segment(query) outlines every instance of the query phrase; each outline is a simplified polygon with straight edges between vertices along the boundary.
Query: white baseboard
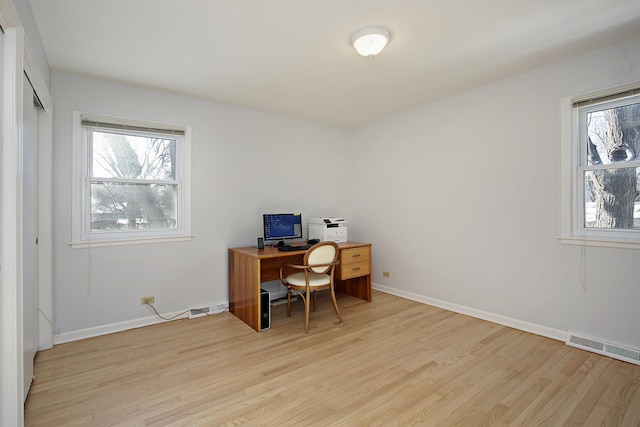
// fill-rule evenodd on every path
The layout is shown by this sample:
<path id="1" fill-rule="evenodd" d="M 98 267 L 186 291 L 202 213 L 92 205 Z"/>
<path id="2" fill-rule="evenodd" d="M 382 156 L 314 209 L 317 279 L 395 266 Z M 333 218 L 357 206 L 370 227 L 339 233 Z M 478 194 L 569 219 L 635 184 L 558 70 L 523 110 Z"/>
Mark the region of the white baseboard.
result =
<path id="1" fill-rule="evenodd" d="M 451 311 L 491 322 L 564 342 L 567 336 L 567 332 L 535 324 L 456 304 L 385 286 L 373 282 L 372 287 L 379 291 L 414 301 Z M 53 340 L 54 345 L 80 340 L 160 323 L 167 322 L 155 315 L 147 317 L 64 333 L 54 335 Z M 169 318 L 177 316 L 174 320 L 190 317 L 188 309 L 185 312 L 162 313 L 162 317 Z M 227 308 L 229 303 L 225 303 Z"/>
<path id="2" fill-rule="evenodd" d="M 189 318 L 190 309 L 169 313 L 162 313 L 162 316 L 170 320 L 164 320 L 155 315 L 137 319 L 89 328 L 54 335 L 53 340 L 54 345 L 80 340 L 127 330 L 143 327 L 175 320 Z M 226 308 L 216 311 L 221 312 L 228 308 L 228 303 L 226 301 L 223 306 Z M 217 304 L 204 304 L 201 306 L 214 306 Z M 213 314 L 217 312 L 210 312 Z"/>
<path id="3" fill-rule="evenodd" d="M 559 330 L 499 315 L 469 307 L 420 295 L 373 283 L 372 288 L 383 292 L 450 311 L 466 315 L 523 331 L 546 337 L 564 342 L 567 336 L 567 331 Z"/>

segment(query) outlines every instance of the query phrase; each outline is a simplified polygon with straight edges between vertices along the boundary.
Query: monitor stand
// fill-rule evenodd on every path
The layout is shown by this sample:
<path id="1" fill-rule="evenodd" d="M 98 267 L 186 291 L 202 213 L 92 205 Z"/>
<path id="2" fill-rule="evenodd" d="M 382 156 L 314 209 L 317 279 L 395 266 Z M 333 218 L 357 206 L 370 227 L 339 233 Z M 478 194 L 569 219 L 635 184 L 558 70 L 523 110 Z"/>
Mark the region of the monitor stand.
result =
<path id="1" fill-rule="evenodd" d="M 284 240 L 279 241 L 275 246 L 278 247 L 281 247 L 288 246 L 290 245 L 286 244 Z"/>

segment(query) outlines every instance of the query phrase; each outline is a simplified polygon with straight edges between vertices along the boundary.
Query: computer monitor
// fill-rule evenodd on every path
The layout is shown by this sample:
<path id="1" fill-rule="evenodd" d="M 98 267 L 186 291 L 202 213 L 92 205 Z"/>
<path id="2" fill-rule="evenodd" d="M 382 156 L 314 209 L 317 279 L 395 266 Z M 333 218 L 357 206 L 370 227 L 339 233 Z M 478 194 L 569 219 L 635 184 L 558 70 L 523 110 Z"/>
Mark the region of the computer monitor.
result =
<path id="1" fill-rule="evenodd" d="M 277 245 L 282 246 L 285 244 L 285 240 L 290 239 L 302 239 L 302 218 L 300 213 L 288 213 L 284 214 L 280 213 L 278 214 L 263 214 L 263 223 L 264 237 L 265 241 L 273 242 L 278 241 Z"/>

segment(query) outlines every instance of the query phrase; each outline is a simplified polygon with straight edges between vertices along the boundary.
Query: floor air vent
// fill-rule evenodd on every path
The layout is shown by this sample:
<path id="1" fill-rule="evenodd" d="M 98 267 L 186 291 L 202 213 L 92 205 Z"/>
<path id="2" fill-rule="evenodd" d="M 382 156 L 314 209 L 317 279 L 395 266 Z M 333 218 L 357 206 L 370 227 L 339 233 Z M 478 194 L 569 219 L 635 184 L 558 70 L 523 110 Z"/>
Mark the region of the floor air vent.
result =
<path id="1" fill-rule="evenodd" d="M 578 335 L 569 334 L 566 344 L 574 347 L 593 352 L 613 358 L 635 364 L 640 365 L 640 350 L 631 349 L 589 338 L 577 336 Z"/>

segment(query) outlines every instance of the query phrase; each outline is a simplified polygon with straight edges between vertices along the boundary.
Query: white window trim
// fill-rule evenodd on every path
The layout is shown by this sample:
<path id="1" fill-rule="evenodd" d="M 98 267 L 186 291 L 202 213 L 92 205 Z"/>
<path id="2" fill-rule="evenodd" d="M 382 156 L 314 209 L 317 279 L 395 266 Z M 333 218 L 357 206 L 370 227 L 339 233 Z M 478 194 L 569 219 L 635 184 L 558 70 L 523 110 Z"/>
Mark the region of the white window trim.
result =
<path id="1" fill-rule="evenodd" d="M 578 203 L 581 197 L 576 183 L 581 182 L 577 177 L 579 156 L 578 124 L 574 112 L 574 103 L 591 99 L 595 99 L 623 92 L 640 87 L 640 80 L 624 85 L 611 87 L 598 91 L 561 98 L 561 234 L 559 238 L 562 243 L 575 245 L 618 248 L 640 249 L 640 237 L 621 237 L 619 230 L 604 231 L 596 230 L 588 232 L 579 230 L 578 225 Z"/>
<path id="2" fill-rule="evenodd" d="M 82 118 L 88 116 L 93 119 L 105 121 L 114 121 L 139 126 L 158 128 L 162 126 L 166 128 L 168 124 L 161 124 L 128 119 L 111 116 L 103 116 L 74 111 L 73 118 L 72 201 L 72 239 L 70 244 L 72 248 L 83 248 L 157 243 L 183 241 L 192 240 L 191 227 L 191 132 L 191 126 L 169 125 L 177 129 L 184 130 L 184 158 L 182 176 L 183 185 L 180 211 L 183 216 L 183 226 L 180 233 L 173 235 L 168 234 L 157 236 L 143 234 L 139 236 L 123 238 L 119 237 L 94 240 L 85 238 L 83 231 L 83 209 L 85 209 L 83 186 L 84 175 L 83 166 L 84 147 L 82 131 Z"/>

